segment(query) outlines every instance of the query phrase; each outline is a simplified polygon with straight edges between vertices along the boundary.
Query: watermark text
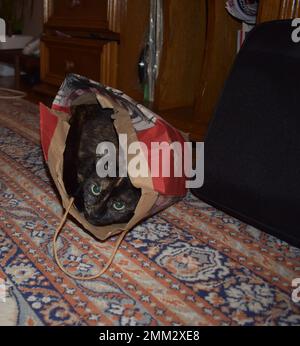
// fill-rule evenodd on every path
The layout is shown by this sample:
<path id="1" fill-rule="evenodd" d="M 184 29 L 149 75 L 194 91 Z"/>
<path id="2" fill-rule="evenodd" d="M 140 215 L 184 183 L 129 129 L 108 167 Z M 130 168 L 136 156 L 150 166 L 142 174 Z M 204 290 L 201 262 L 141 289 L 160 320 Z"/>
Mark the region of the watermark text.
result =
<path id="1" fill-rule="evenodd" d="M 194 168 L 193 165 L 193 144 L 190 142 L 171 142 L 151 142 L 151 146 L 147 146 L 145 143 L 137 141 L 132 142 L 128 146 L 128 139 L 126 134 L 119 134 L 119 146 L 117 149 L 114 144 L 110 142 L 102 142 L 97 146 L 96 155 L 98 159 L 96 166 L 97 173 L 100 178 L 111 177 L 113 178 L 130 176 L 134 178 L 156 178 L 160 177 L 167 178 L 177 178 L 186 177 L 186 188 L 199 188 L 203 186 L 204 180 L 204 142 L 198 142 L 194 144 Z"/>
<path id="2" fill-rule="evenodd" d="M 5 303 L 6 301 L 6 287 L 5 280 L 4 280 L 0 278 L 0 304 L 1 302 Z"/>

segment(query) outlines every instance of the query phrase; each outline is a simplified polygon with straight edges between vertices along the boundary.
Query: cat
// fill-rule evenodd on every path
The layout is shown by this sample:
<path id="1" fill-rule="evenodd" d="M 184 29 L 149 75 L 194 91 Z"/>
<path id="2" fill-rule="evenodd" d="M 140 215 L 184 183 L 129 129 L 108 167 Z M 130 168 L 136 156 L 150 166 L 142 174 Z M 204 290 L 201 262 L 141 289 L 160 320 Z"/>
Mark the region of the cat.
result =
<path id="1" fill-rule="evenodd" d="M 119 223 L 127 223 L 134 216 L 134 211 L 141 196 L 141 191 L 133 186 L 128 177 L 120 178 L 115 178 L 109 177 L 101 178 L 97 175 L 96 168 L 97 160 L 100 158 L 96 156 L 96 149 L 99 143 L 106 141 L 113 143 L 118 149 L 118 136 L 114 127 L 112 118 L 113 110 L 103 108 L 98 104 L 87 104 L 85 105 L 73 106 L 71 109 L 70 127 L 66 142 L 66 147 L 64 153 L 63 179 L 68 195 L 73 196 L 75 205 L 78 210 L 83 213 L 87 221 L 93 225 L 98 226 L 104 226 Z"/>

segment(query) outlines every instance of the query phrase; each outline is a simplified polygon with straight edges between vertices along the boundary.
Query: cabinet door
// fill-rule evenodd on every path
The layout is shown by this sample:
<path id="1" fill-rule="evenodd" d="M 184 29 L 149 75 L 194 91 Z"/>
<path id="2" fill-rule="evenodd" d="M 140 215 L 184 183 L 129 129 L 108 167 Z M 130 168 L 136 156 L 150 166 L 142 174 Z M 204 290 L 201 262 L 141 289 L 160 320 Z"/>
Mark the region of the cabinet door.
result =
<path id="1" fill-rule="evenodd" d="M 98 30 L 108 29 L 108 0 L 49 0 L 45 2 L 48 12 L 48 20 L 45 26 L 52 27 L 57 27 L 73 29 Z"/>
<path id="2" fill-rule="evenodd" d="M 101 81 L 101 64 L 103 47 L 106 42 L 104 41 L 87 40 L 79 39 L 64 39 L 64 40 L 51 37 L 44 37 L 42 40 L 42 48 L 41 53 L 42 59 L 41 74 L 42 80 L 53 85 L 60 85 L 68 73 L 77 73 L 97 81 Z"/>

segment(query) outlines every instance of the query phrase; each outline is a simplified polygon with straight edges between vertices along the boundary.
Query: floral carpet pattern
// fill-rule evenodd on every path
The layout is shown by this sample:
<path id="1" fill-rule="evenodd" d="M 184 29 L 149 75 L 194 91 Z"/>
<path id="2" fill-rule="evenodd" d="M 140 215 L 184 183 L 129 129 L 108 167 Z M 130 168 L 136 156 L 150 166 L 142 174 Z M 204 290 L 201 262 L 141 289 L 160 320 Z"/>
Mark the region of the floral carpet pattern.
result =
<path id="1" fill-rule="evenodd" d="M 137 226 L 128 234 L 108 272 L 98 280 L 85 282 L 72 280 L 59 270 L 53 258 L 52 247 L 52 238 L 62 213 L 60 202 L 45 167 L 40 146 L 38 107 L 26 101 L 1 101 L 0 109 L 0 277 L 6 285 L 6 299 L 0 302 L 0 325 L 197 325 L 300 325 L 300 304 L 293 303 L 291 281 L 300 276 L 300 250 L 292 247 L 233 218 L 198 200 L 190 194 L 184 200 Z M 107 260 L 114 246 L 115 238 L 105 243 L 99 243 L 72 222 L 68 221 L 59 240 L 59 254 L 68 270 L 79 270 L 86 275 L 95 273 Z"/>

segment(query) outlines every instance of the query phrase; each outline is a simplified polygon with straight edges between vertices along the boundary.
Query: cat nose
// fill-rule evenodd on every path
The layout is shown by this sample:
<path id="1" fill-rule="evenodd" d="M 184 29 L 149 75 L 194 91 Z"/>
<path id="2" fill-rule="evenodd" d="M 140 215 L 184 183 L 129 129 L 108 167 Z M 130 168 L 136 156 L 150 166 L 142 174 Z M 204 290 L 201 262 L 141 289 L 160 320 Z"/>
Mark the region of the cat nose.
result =
<path id="1" fill-rule="evenodd" d="M 85 204 L 85 209 L 87 213 L 90 217 L 99 218 L 100 218 L 104 215 L 106 210 L 106 206 L 102 204 L 103 205 L 95 205 L 95 203 Z"/>
<path id="2" fill-rule="evenodd" d="M 94 223 L 90 221 L 94 221 L 95 222 L 101 220 L 105 214 L 104 210 L 100 211 L 92 209 L 85 208 L 84 215 L 87 220 L 92 223 Z"/>

